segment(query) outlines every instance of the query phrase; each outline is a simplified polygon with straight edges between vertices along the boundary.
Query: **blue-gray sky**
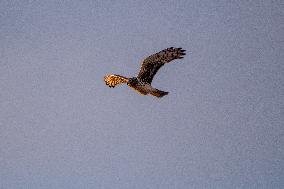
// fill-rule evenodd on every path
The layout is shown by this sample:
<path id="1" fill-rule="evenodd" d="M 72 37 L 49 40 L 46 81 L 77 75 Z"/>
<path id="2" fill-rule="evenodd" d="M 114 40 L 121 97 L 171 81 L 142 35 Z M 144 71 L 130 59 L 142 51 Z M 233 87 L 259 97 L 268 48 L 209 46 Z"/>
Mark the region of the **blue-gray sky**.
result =
<path id="1" fill-rule="evenodd" d="M 0 6 L 0 188 L 7 189 L 69 188 L 135 189 L 156 188 L 160 189 L 247 188 L 284 188 L 284 40 L 284 4 L 282 0 L 252 1 L 89 1 L 20 1 L 1 0 Z M 171 93 L 160 100 L 151 96 L 141 96 L 126 86 L 120 86 L 114 89 L 107 88 L 103 81 L 104 74 L 113 73 L 128 76 L 137 75 L 142 59 L 169 46 L 182 47 L 188 51 L 185 58 L 164 66 L 155 77 L 153 86 Z"/>

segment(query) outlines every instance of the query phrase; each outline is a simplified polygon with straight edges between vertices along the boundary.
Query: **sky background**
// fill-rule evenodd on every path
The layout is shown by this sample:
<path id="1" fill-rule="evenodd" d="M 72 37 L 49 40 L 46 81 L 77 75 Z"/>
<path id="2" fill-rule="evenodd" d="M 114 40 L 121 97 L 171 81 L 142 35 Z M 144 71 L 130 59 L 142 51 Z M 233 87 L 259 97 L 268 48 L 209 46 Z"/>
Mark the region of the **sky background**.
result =
<path id="1" fill-rule="evenodd" d="M 257 189 L 284 188 L 284 33 L 284 2 L 280 0 L 253 1 L 110 1 L 26 1 L 0 0 L 0 189 L 40 188 L 69 189 L 87 188 L 104 189 L 156 189 L 253 188 Z M 111 89 L 105 86 L 102 76 L 112 73 L 128 76 L 134 76 L 138 73 L 141 61 L 146 57 L 170 46 L 182 47 L 188 51 L 184 59 L 175 61 L 161 68 L 153 82 L 153 86 L 171 93 L 160 99 L 150 96 L 142 96 L 136 93 L 125 85 Z"/>

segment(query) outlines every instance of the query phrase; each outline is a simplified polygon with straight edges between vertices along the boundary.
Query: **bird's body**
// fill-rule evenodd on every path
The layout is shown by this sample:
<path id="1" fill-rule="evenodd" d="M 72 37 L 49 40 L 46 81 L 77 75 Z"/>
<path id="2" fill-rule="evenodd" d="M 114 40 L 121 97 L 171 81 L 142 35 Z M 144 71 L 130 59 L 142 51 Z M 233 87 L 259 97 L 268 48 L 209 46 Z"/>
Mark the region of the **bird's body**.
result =
<path id="1" fill-rule="evenodd" d="M 140 71 L 137 76 L 137 77 L 128 78 L 118 75 L 113 74 L 109 75 L 106 75 L 104 78 L 105 83 L 110 87 L 114 87 L 119 84 L 124 83 L 125 83 L 130 87 L 139 93 L 143 95 L 151 94 L 152 95 L 158 97 L 163 97 L 163 96 L 168 94 L 168 92 L 166 92 L 156 89 L 151 86 L 151 83 L 154 77 L 157 72 L 165 63 L 169 63 L 171 61 L 175 59 L 182 59 L 184 54 L 185 50 L 182 50 L 182 48 L 175 48 L 171 47 L 163 50 L 146 58 L 143 62 Z"/>
<path id="2" fill-rule="evenodd" d="M 137 92 L 143 95 L 146 95 L 150 93 L 152 95 L 157 97 L 161 97 L 169 93 L 167 92 L 161 91 L 152 87 L 151 84 L 150 84 L 146 82 L 140 81 L 138 78 L 134 77 L 135 78 L 131 78 L 131 80 L 127 82 L 127 85 L 133 89 Z"/>
<path id="3" fill-rule="evenodd" d="M 144 95 L 148 94 L 148 92 L 151 87 L 151 85 L 142 81 L 139 80 L 135 77 L 131 78 L 130 78 L 127 83 L 127 85 L 139 93 Z"/>

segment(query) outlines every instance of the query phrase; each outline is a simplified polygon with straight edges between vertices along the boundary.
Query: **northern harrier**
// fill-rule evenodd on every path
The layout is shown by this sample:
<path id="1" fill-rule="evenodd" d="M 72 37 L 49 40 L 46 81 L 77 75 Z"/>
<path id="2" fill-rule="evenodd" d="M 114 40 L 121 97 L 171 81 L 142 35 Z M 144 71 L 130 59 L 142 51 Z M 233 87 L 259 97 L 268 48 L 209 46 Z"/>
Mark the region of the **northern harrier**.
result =
<path id="1" fill-rule="evenodd" d="M 176 48 L 170 47 L 150 56 L 143 60 L 143 62 L 140 70 L 137 76 L 137 77 L 128 78 L 118 75 L 113 74 L 109 75 L 106 75 L 104 78 L 105 83 L 110 87 L 114 88 L 116 85 L 120 84 L 125 83 L 133 89 L 143 95 L 151 94 L 152 95 L 158 97 L 163 97 L 163 96 L 168 94 L 168 92 L 163 91 L 156 89 L 151 86 L 151 83 L 155 75 L 160 68 L 165 64 L 170 62 L 175 59 L 182 59 L 185 54 L 185 50 L 181 48 Z"/>

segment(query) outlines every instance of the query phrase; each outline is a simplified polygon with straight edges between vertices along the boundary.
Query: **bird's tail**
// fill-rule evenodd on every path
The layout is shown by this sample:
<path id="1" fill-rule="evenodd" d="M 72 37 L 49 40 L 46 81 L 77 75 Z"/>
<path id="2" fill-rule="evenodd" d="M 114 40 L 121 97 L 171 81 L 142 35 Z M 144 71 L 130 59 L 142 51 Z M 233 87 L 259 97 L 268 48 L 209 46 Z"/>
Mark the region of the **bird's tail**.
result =
<path id="1" fill-rule="evenodd" d="M 153 88 L 150 93 L 150 94 L 159 98 L 160 98 L 168 94 L 169 92 L 162 91 L 157 89 Z"/>

